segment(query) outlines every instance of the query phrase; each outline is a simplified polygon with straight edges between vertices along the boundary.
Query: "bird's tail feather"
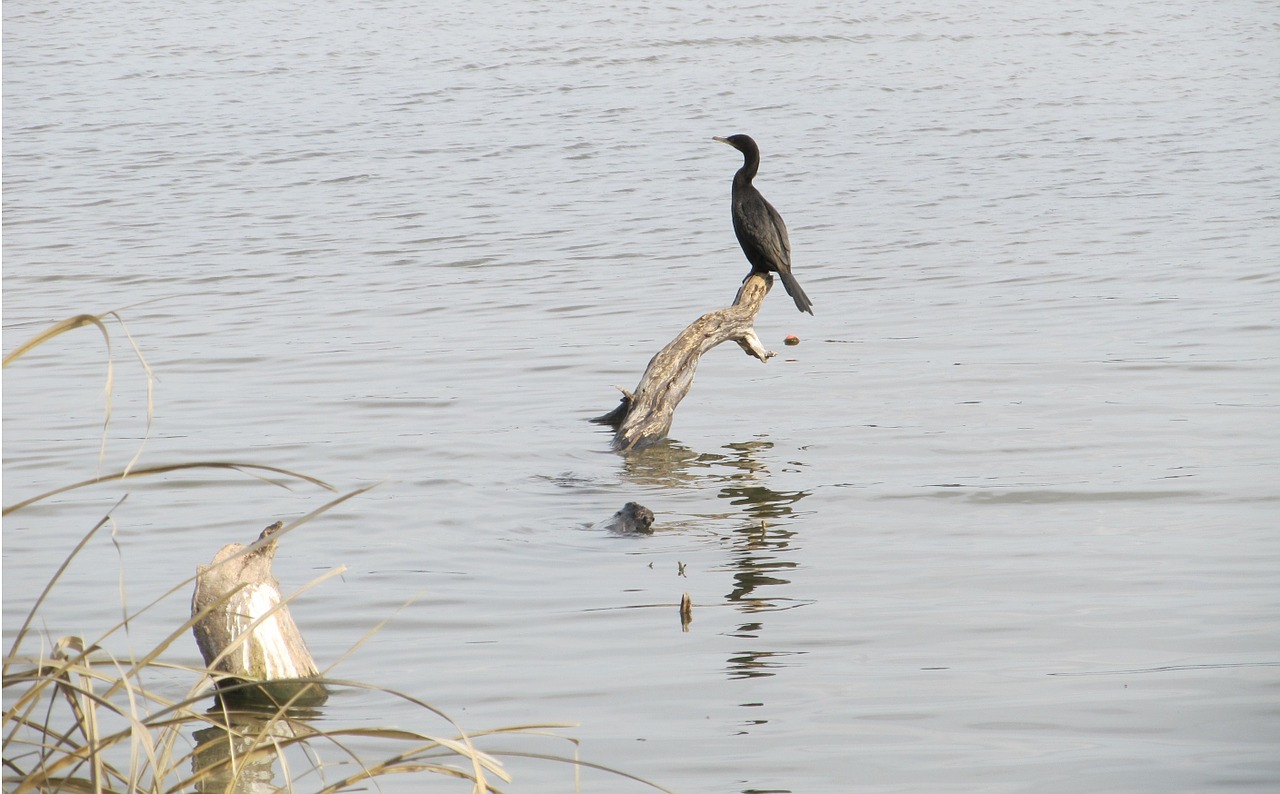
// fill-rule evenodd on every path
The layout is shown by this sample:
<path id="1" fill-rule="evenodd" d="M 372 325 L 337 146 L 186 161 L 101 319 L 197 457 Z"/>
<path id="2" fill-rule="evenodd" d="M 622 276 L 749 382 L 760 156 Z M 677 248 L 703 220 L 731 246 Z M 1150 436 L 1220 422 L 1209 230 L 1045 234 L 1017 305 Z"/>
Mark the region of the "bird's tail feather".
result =
<path id="1" fill-rule="evenodd" d="M 788 295 L 792 297 L 799 311 L 807 312 L 813 316 L 812 303 L 792 274 L 788 272 L 778 272 L 781 278 L 785 289 Z"/>

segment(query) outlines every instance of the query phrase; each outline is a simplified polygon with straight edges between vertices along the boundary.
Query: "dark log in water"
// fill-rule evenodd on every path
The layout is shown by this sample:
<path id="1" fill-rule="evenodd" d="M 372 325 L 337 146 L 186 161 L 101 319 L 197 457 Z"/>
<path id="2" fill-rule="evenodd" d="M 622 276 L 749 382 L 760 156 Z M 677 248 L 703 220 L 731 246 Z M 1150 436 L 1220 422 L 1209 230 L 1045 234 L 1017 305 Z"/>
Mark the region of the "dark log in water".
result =
<path id="1" fill-rule="evenodd" d="M 284 526 L 279 521 L 263 530 L 256 549 L 233 543 L 223 547 L 214 557 L 211 565 L 198 565 L 196 585 L 192 602 L 192 617 L 200 616 L 192 629 L 207 667 L 228 677 L 217 679 L 221 697 L 238 702 L 264 704 L 317 705 L 328 697 L 321 684 L 297 679 L 318 678 L 319 672 L 285 603 L 278 582 L 270 572 L 278 541 L 271 537 Z"/>
<path id="2" fill-rule="evenodd" d="M 625 392 L 619 406 L 609 413 L 592 420 L 615 428 L 613 449 L 625 452 L 652 446 L 666 437 L 670 429 L 675 409 L 691 387 L 698 362 L 703 354 L 725 341 L 734 341 L 749 355 L 765 362 L 776 354 L 764 348 L 753 327 L 754 319 L 773 282 L 771 274 L 753 272 L 742 285 L 732 306 L 707 313 L 690 325 L 652 358 L 634 393 Z"/>

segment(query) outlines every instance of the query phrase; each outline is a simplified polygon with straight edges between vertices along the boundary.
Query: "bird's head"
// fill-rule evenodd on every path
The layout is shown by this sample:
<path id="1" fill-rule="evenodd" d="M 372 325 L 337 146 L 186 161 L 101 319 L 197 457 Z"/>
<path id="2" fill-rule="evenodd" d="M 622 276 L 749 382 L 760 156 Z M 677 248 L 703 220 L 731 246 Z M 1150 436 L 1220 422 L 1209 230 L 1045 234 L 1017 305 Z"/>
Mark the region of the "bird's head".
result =
<path id="1" fill-rule="evenodd" d="M 713 140 L 727 144 L 744 153 L 748 158 L 754 154 L 757 158 L 759 155 L 759 148 L 753 139 L 749 136 L 745 134 L 737 134 L 726 137 L 714 137 Z"/>

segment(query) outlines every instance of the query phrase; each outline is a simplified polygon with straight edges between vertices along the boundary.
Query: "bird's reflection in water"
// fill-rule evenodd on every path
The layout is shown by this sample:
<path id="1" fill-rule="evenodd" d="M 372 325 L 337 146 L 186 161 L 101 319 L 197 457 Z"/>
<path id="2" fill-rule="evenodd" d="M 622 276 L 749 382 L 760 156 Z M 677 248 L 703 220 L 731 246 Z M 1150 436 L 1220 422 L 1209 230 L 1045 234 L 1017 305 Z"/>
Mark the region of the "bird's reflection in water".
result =
<path id="1" fill-rule="evenodd" d="M 757 678 L 773 676 L 776 670 L 790 666 L 784 659 L 798 654 L 791 652 L 752 651 L 729 657 L 728 662 L 728 674 L 731 679 Z M 767 723 L 768 719 L 758 719 L 759 724 Z"/>
<path id="2" fill-rule="evenodd" d="M 770 527 L 765 521 L 751 521 L 735 531 L 735 540 L 730 549 L 730 559 L 725 567 L 732 571 L 733 588 L 726 596 L 726 601 L 751 616 L 751 620 L 740 625 L 731 635 L 747 640 L 757 640 L 765 630 L 761 614 L 796 608 L 809 602 L 785 595 L 791 583 L 791 571 L 797 568 L 797 562 L 781 557 L 789 551 L 795 531 L 778 527 Z M 731 678 L 757 677 L 774 675 L 774 670 L 787 666 L 784 658 L 796 654 L 783 651 L 752 650 L 735 654 L 728 659 L 728 672 Z"/>
<path id="3" fill-rule="evenodd" d="M 778 491 L 760 482 L 769 472 L 757 456 L 772 449 L 772 442 L 752 441 L 726 447 L 735 453 L 724 462 L 734 469 L 718 495 L 744 514 L 746 519 L 733 531 L 726 568 L 732 572 L 733 588 L 726 596 L 726 601 L 752 617 L 730 635 L 747 640 L 757 640 L 763 632 L 762 613 L 791 609 L 808 602 L 787 595 L 796 561 L 787 558 L 797 533 L 786 520 L 791 516 L 795 505 L 808 495 L 808 491 Z M 728 657 L 727 672 L 731 678 L 750 678 L 774 675 L 776 670 L 788 666 L 786 657 L 795 656 L 795 652 L 772 650 L 747 650 Z"/>

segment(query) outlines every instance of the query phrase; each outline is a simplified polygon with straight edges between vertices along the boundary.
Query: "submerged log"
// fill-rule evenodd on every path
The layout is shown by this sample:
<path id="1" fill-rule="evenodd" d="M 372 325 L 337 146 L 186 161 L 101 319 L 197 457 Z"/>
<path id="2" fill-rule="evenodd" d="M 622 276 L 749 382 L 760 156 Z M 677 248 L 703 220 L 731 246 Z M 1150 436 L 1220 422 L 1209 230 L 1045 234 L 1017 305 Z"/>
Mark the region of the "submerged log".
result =
<path id="1" fill-rule="evenodd" d="M 765 363 L 776 354 L 765 349 L 753 327 L 754 319 L 774 280 L 769 273 L 752 272 L 744 282 L 731 306 L 707 313 L 690 325 L 651 359 L 634 393 L 625 392 L 618 408 L 592 421 L 612 426 L 616 430 L 612 447 L 622 452 L 642 449 L 661 441 L 669 432 L 676 407 L 690 389 L 701 356 L 725 341 L 734 341 L 749 355 Z"/>
<path id="2" fill-rule="evenodd" d="M 320 674 L 284 601 L 279 584 L 270 571 L 278 541 L 271 537 L 282 529 L 282 521 L 263 529 L 256 548 L 231 543 L 218 551 L 210 565 L 198 565 L 196 584 L 192 602 L 193 632 L 208 670 L 226 675 L 217 679 L 221 697 L 243 703 L 307 706 L 324 702 L 328 693 L 318 682 L 302 680 L 317 678 Z"/>

